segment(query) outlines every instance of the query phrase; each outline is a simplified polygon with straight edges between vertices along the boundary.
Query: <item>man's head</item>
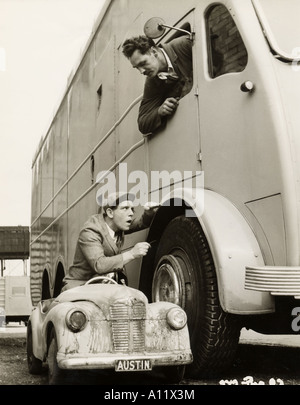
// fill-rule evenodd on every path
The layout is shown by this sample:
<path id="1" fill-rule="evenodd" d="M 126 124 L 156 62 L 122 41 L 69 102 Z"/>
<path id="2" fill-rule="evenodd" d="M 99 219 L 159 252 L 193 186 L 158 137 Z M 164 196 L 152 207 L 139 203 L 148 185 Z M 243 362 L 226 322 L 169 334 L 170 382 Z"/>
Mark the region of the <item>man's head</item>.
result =
<path id="1" fill-rule="evenodd" d="M 120 231 L 126 231 L 129 229 L 132 222 L 134 213 L 134 209 L 133 202 L 135 197 L 134 194 L 123 192 L 125 193 L 116 193 L 110 194 L 106 200 L 101 200 L 102 206 L 102 210 L 105 220 L 112 230 L 113 229 L 115 232 Z"/>
<path id="2" fill-rule="evenodd" d="M 138 36 L 126 40 L 123 44 L 123 54 L 127 57 L 134 68 L 138 69 L 140 73 L 149 77 L 155 77 L 160 71 L 164 70 L 166 64 L 165 59 L 158 48 L 155 44 L 153 40 L 145 36 Z"/>

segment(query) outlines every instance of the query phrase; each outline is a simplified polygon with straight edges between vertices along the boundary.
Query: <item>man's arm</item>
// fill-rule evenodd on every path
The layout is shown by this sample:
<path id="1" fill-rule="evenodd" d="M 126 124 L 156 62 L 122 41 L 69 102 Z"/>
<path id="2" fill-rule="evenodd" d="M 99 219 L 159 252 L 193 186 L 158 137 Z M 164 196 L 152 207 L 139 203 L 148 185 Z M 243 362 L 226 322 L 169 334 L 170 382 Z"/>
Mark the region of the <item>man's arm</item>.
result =
<path id="1" fill-rule="evenodd" d="M 105 243 L 103 235 L 100 235 L 94 232 L 93 229 L 85 228 L 80 233 L 78 241 L 80 247 L 83 255 L 90 266 L 92 268 L 101 276 L 114 271 L 122 271 L 124 266 L 131 261 L 146 254 L 150 245 L 146 242 L 137 243 L 131 250 L 120 254 L 115 254 L 111 251 L 112 255 L 108 256 L 105 252 L 104 243 Z M 147 228 L 149 226 L 154 214 L 154 209 L 150 208 L 145 210 L 142 216 L 137 220 L 133 221 L 131 232 L 133 232 Z"/>
<path id="2" fill-rule="evenodd" d="M 159 95 L 156 99 L 143 99 L 140 108 L 138 121 L 140 133 L 147 134 L 153 132 L 160 127 L 165 123 L 167 117 L 173 114 L 176 110 L 178 106 L 179 102 L 179 97 L 169 97 L 165 99 Z M 157 108 L 157 104 L 159 105 Z"/>
<path id="3" fill-rule="evenodd" d="M 78 240 L 82 253 L 89 264 L 97 273 L 101 275 L 117 270 L 121 271 L 124 265 L 123 260 L 122 254 L 114 255 L 112 250 L 112 255 L 110 256 L 105 255 L 104 251 L 103 240 L 103 235 L 101 241 L 100 236 L 101 235 L 97 235 L 92 229 L 86 228 L 81 231 Z"/>
<path id="4" fill-rule="evenodd" d="M 141 133 L 146 134 L 154 131 L 162 125 L 164 120 L 158 113 L 160 107 L 164 100 L 164 95 L 162 91 L 156 82 L 157 79 L 146 79 L 144 90 L 143 98 L 140 105 L 138 119 L 138 123 L 139 129 Z"/>
<path id="5" fill-rule="evenodd" d="M 139 231 L 145 229 L 149 227 L 159 205 L 155 203 L 149 202 L 145 204 L 143 212 L 139 218 L 135 218 L 132 223 L 129 230 L 124 233 L 128 234 Z"/>
<path id="6" fill-rule="evenodd" d="M 178 105 L 178 99 L 180 98 L 184 83 L 184 77 L 192 77 L 192 41 L 189 37 L 183 36 L 172 40 L 167 46 L 178 56 L 177 61 L 177 67 L 182 76 L 178 83 L 170 88 L 164 86 L 158 78 L 147 78 L 145 84 L 143 98 L 139 108 L 138 125 L 141 133 L 146 134 L 153 132 L 165 123 L 167 117 L 175 112 Z"/>

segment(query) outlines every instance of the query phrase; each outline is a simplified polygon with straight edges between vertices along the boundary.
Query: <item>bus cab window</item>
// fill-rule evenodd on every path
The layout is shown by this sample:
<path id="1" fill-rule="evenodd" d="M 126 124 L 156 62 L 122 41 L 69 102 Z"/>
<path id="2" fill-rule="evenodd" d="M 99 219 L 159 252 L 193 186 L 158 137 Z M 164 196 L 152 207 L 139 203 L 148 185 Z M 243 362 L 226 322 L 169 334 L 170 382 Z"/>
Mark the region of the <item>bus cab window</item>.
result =
<path id="1" fill-rule="evenodd" d="M 247 51 L 240 34 L 236 26 L 234 21 L 226 7 L 222 5 L 216 5 L 207 10 L 206 19 L 208 55 L 209 74 L 213 78 L 229 73 L 244 71 L 248 61 L 248 56 Z"/>

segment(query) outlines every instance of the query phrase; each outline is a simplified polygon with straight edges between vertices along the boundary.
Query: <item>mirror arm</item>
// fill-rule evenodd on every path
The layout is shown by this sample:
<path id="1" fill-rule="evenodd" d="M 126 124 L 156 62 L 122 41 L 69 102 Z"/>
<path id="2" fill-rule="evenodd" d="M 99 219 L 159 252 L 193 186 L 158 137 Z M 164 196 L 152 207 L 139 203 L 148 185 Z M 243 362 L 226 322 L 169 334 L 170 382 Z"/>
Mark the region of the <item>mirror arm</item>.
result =
<path id="1" fill-rule="evenodd" d="M 193 33 L 190 32 L 186 30 L 179 28 L 171 26 L 164 24 L 160 24 L 159 23 L 158 28 L 164 27 L 172 29 L 183 32 L 189 35 L 191 40 L 193 37 Z"/>

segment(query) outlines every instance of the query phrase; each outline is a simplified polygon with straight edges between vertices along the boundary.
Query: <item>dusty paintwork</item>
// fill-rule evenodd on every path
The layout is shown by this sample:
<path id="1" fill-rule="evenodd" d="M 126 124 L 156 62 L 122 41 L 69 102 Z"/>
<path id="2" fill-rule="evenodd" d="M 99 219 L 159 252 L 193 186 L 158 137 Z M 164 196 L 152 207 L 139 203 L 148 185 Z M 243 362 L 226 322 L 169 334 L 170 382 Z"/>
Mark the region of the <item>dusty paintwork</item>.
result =
<path id="1" fill-rule="evenodd" d="M 153 348 L 158 347 L 162 350 L 165 351 L 169 350 L 169 347 L 173 347 L 176 350 L 185 350 L 185 342 L 188 338 L 188 331 L 186 328 L 176 331 L 172 330 L 170 326 L 165 327 L 166 321 L 165 323 L 166 314 L 169 309 L 164 302 L 158 302 L 154 313 L 151 307 L 149 309 L 149 320 L 147 323 L 145 332 L 147 337 L 147 341 L 151 345 L 148 350 L 153 350 Z M 170 307 L 175 306 L 172 303 Z"/>
<path id="2" fill-rule="evenodd" d="M 68 369 L 105 368 L 117 369 L 117 371 L 132 371 L 144 365 L 147 370 L 151 367 L 161 365 L 183 365 L 191 363 L 192 359 L 188 330 L 186 324 L 181 330 L 173 330 L 167 322 L 167 313 L 171 308 L 178 307 L 174 304 L 166 302 L 149 303 L 144 294 L 137 290 L 125 286 L 101 284 L 89 285 L 75 288 L 61 294 L 54 300 L 43 301 L 35 308 L 31 316 L 30 321 L 33 333 L 33 352 L 36 358 L 45 361 L 48 349 L 47 334 L 52 326 L 56 332 L 58 350 L 57 359 L 59 367 Z M 81 331 L 75 333 L 70 330 L 66 322 L 66 315 L 72 309 L 83 312 L 87 319 L 85 326 Z"/>

